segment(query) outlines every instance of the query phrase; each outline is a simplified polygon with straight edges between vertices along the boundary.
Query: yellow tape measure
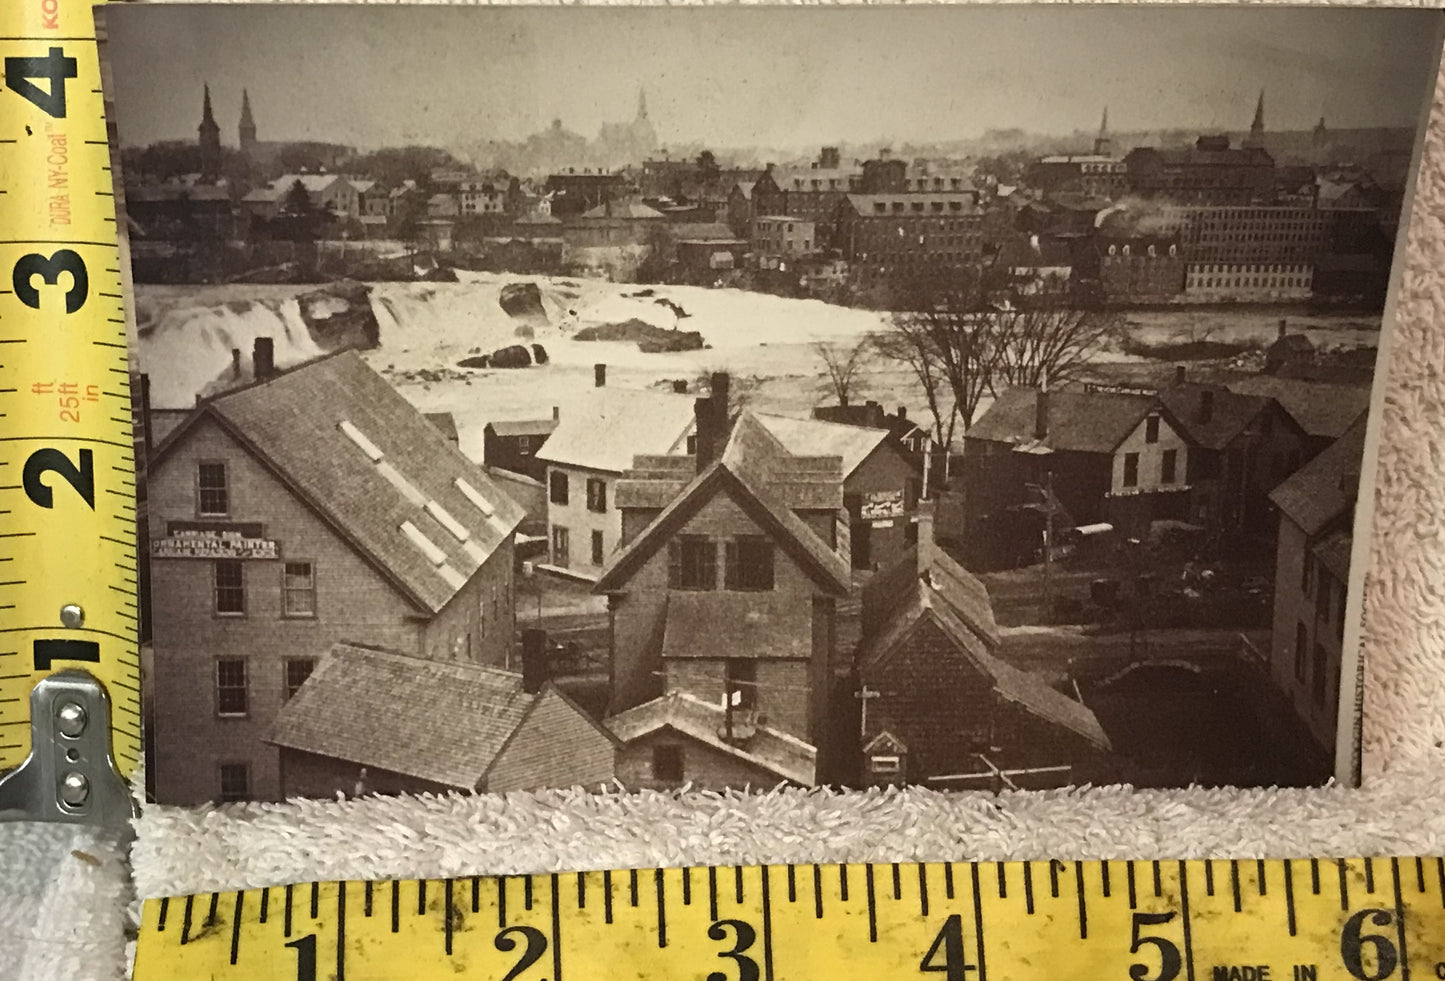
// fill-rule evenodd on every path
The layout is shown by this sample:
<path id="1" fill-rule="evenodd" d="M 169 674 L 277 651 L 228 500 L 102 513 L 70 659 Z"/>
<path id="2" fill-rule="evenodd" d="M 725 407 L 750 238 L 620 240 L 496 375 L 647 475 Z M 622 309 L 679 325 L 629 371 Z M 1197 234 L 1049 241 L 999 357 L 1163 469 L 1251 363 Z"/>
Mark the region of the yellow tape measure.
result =
<path id="1" fill-rule="evenodd" d="M 380 979 L 526 981 L 833 981 L 841 979 L 975 981 L 1066 979 L 1141 981 L 1403 981 L 1445 978 L 1445 861 L 1434 857 L 1366 860 L 1148 861 L 839 865 L 696 868 L 425 880 L 309 884 L 147 901 L 134 965 L 136 981 L 227 979 L 376 981 Z"/>
<path id="2" fill-rule="evenodd" d="M 109 151 L 92 5 L 68 0 L 8 0 L 0 6 L 0 51 L 4 84 L 0 96 L 0 773 L 24 763 L 31 750 L 31 692 L 41 681 L 65 669 L 83 669 L 103 685 L 111 706 L 109 741 L 122 776 L 128 777 L 140 758 L 135 478 L 127 341 Z M 85 766 L 76 747 L 70 746 L 69 759 Z M 64 731 L 87 722 L 69 718 Z"/>

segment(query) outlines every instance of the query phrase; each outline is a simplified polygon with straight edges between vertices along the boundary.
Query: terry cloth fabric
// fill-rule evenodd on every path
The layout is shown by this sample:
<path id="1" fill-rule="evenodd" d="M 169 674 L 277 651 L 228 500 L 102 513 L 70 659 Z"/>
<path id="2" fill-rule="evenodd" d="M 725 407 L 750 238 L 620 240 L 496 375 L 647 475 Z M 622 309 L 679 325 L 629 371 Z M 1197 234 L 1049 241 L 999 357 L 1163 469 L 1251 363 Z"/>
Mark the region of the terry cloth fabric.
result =
<path id="1" fill-rule="evenodd" d="M 791 791 L 762 794 L 601 795 L 566 793 L 316 801 L 198 809 L 146 807 L 132 856 L 137 894 L 143 897 L 318 879 L 455 875 L 717 863 L 991 859 L 1312 856 L 1445 852 L 1445 541 L 1445 329 L 1445 172 L 1445 90 L 1437 89 L 1425 161 L 1414 208 L 1383 417 L 1375 524 L 1367 590 L 1364 787 L 1360 790 L 1188 790 L 1134 793 L 1116 788 L 986 796 L 913 790 L 849 794 Z M 125 972 L 123 847 L 84 830 L 0 824 L 0 975 L 7 981 L 115 981 Z"/>

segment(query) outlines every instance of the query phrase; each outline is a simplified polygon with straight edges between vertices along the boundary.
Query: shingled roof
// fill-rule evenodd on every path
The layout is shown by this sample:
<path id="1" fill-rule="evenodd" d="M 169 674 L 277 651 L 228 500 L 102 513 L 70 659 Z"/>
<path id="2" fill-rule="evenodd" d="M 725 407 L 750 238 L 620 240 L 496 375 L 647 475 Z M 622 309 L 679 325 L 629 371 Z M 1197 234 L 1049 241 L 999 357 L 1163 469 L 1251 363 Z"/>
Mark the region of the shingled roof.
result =
<path id="1" fill-rule="evenodd" d="M 1094 714 L 1086 705 L 1056 690 L 1034 674 L 1016 668 L 994 655 L 999 639 L 986 586 L 932 544 L 904 556 L 887 574 L 892 581 L 881 588 L 893 591 L 880 624 L 873 625 L 858 649 L 858 663 L 866 668 L 884 668 L 893 654 L 904 646 L 919 624 L 930 619 L 953 641 L 956 651 L 991 681 L 998 694 L 1041 719 L 1067 728 L 1105 750 L 1111 744 Z"/>
<path id="2" fill-rule="evenodd" d="M 629 469 L 637 455 L 659 455 L 678 452 L 683 448 L 694 421 L 694 398 L 686 395 L 604 387 L 587 390 L 575 406 L 563 411 L 559 422 L 535 458 L 548 463 L 620 474 Z"/>
<path id="3" fill-rule="evenodd" d="M 1270 500 L 1311 538 L 1353 507 L 1357 497 L 1364 452 L 1367 415 L 1362 414 L 1346 433 L 1277 487 L 1270 495 Z"/>
<path id="4" fill-rule="evenodd" d="M 1369 385 L 1323 383 L 1272 375 L 1258 375 L 1235 377 L 1226 382 L 1228 388 L 1235 392 L 1273 397 L 1300 425 L 1309 436 L 1335 438 L 1342 436 L 1369 406 L 1371 395 Z"/>
<path id="5" fill-rule="evenodd" d="M 887 430 L 831 422 L 813 419 L 801 419 L 761 413 L 755 417 L 791 453 L 802 456 L 839 457 L 842 462 L 842 473 L 845 480 L 889 437 Z"/>
<path id="6" fill-rule="evenodd" d="M 677 492 L 644 531 L 614 555 L 595 587 L 598 593 L 622 590 L 635 570 L 670 539 L 704 503 L 720 492 L 729 495 L 795 559 L 815 580 L 838 595 L 846 595 L 852 585 L 847 561 L 824 542 L 792 509 L 837 511 L 843 507 L 841 463 L 839 457 L 801 457 L 792 455 L 750 412 L 744 412 L 735 423 L 721 456 L 678 490 L 680 473 L 671 467 L 652 471 L 666 488 Z M 640 486 L 628 487 L 629 503 L 655 504 Z"/>
<path id="7" fill-rule="evenodd" d="M 522 691 L 522 675 L 494 668 L 417 658 L 393 652 L 343 643 L 334 645 L 299 690 L 281 708 L 268 741 L 282 747 L 387 770 L 450 787 L 473 791 L 483 784 L 489 767 L 529 713 L 543 700 L 564 697 L 550 684 L 534 695 Z M 567 748 L 559 742 L 558 753 Z"/>
<path id="8" fill-rule="evenodd" d="M 351 350 L 327 356 L 206 400 L 159 446 L 150 465 L 155 470 L 201 419 L 210 419 L 237 440 L 421 609 L 437 613 L 513 533 L 524 517 L 524 511 L 442 433 Z"/>
<path id="9" fill-rule="evenodd" d="M 1222 450 L 1243 431 L 1271 408 L 1273 400 L 1267 396 L 1236 393 L 1222 386 L 1185 383 L 1160 391 L 1160 399 L 1183 429 L 1183 434 L 1193 444 L 1212 450 Z M 1211 397 L 1210 410 L 1206 419 L 1201 409 L 1206 392 Z"/>
<path id="10" fill-rule="evenodd" d="M 1152 396 L 1069 390 L 1049 392 L 1048 433 L 1041 442 L 1035 439 L 1036 408 L 1039 392 L 1033 387 L 1017 387 L 1004 391 L 967 433 L 968 438 L 1004 443 L 1017 447 L 1035 444 L 1053 450 L 1111 454 L 1150 412 L 1162 408 L 1158 399 Z"/>
<path id="11" fill-rule="evenodd" d="M 730 743 L 720 736 L 726 723 L 724 708 L 684 692 L 673 690 L 658 698 L 624 711 L 604 721 L 618 740 L 628 744 L 662 729 L 669 729 L 703 743 L 715 750 L 773 773 L 783 780 L 806 786 L 815 783 L 816 749 L 799 739 L 764 725 L 752 726 L 752 735 L 742 743 Z"/>

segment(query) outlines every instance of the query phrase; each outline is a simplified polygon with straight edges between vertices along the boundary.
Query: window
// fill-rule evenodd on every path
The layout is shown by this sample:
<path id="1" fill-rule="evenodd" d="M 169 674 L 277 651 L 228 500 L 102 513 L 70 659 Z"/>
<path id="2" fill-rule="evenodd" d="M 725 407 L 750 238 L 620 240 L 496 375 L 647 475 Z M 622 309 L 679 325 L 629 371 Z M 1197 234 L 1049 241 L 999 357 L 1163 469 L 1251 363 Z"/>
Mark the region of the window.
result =
<path id="1" fill-rule="evenodd" d="M 245 609 L 244 576 L 242 562 L 238 560 L 218 560 L 213 563 L 214 575 L 214 613 L 221 615 L 244 615 Z"/>
<path id="2" fill-rule="evenodd" d="M 1327 688 L 1328 672 L 1328 654 L 1322 645 L 1316 643 L 1313 650 L 1314 674 L 1312 681 L 1312 692 L 1315 702 L 1320 705 L 1324 705 Z"/>
<path id="3" fill-rule="evenodd" d="M 288 699 L 295 695 L 310 676 L 314 669 L 316 662 L 315 658 L 287 658 L 285 662 L 285 675 L 286 695 Z"/>
<path id="4" fill-rule="evenodd" d="M 755 709 L 757 702 L 757 665 L 755 660 L 743 658 L 733 658 L 725 661 L 725 691 L 734 709 L 748 710 Z"/>
<path id="5" fill-rule="evenodd" d="M 1316 615 L 1318 619 L 1328 623 L 1330 619 L 1330 606 L 1332 597 L 1334 580 L 1330 575 L 1322 574 L 1318 577 L 1316 604 Z"/>
<path id="6" fill-rule="evenodd" d="M 1161 474 L 1161 483 L 1166 484 L 1171 484 L 1175 482 L 1176 478 L 1177 450 L 1173 449 L 1169 449 L 1164 451 L 1162 455 Z"/>
<path id="7" fill-rule="evenodd" d="M 197 484 L 198 514 L 204 516 L 224 516 L 229 514 L 229 501 L 226 466 L 224 462 L 203 462 L 198 465 Z"/>
<path id="8" fill-rule="evenodd" d="M 588 510 L 599 513 L 605 513 L 607 509 L 606 493 L 607 487 L 605 481 L 599 478 L 588 478 L 586 485 Z"/>
<path id="9" fill-rule="evenodd" d="M 218 766 L 219 788 L 219 800 L 224 803 L 231 802 L 242 802 L 250 799 L 249 775 L 249 766 L 245 763 L 223 763 Z"/>
<path id="10" fill-rule="evenodd" d="M 549 475 L 550 503 L 564 505 L 568 504 L 569 498 L 568 475 L 564 472 L 554 471 Z"/>
<path id="11" fill-rule="evenodd" d="M 604 562 L 604 544 L 603 533 L 599 530 L 593 530 L 591 533 L 591 563 L 595 566 L 601 566 Z"/>
<path id="12" fill-rule="evenodd" d="M 661 744 L 653 747 L 652 762 L 652 775 L 654 780 L 675 783 L 681 783 L 684 778 L 684 767 L 683 746 L 672 744 Z"/>
<path id="13" fill-rule="evenodd" d="M 1136 487 L 1138 482 L 1139 453 L 1126 453 L 1124 460 L 1123 486 L 1128 487 Z"/>
<path id="14" fill-rule="evenodd" d="M 316 595 L 313 563 L 306 561 L 288 561 L 284 563 L 283 582 L 283 615 L 290 617 L 314 617 L 316 613 Z"/>
<path id="15" fill-rule="evenodd" d="M 669 588 L 683 590 L 710 590 L 716 588 L 716 543 L 703 537 L 685 535 L 673 540 L 669 545 Z"/>
<path id="16" fill-rule="evenodd" d="M 216 676 L 217 714 L 222 716 L 245 717 L 248 712 L 248 694 L 246 661 L 241 658 L 221 658 L 216 661 Z"/>
<path id="17" fill-rule="evenodd" d="M 1146 443 L 1153 444 L 1159 442 L 1160 418 L 1154 414 L 1146 418 Z"/>
<path id="18" fill-rule="evenodd" d="M 1307 633 L 1306 626 L 1302 623 L 1297 623 L 1295 643 L 1295 657 L 1294 668 L 1297 681 L 1303 684 L 1307 679 Z"/>
<path id="19" fill-rule="evenodd" d="M 570 561 L 570 534 L 568 528 L 560 526 L 553 526 L 552 533 L 551 550 L 552 564 L 560 568 L 568 568 Z"/>
<path id="20" fill-rule="evenodd" d="M 1308 596 L 1313 592 L 1314 573 L 1314 558 L 1311 553 L 1306 552 L 1303 559 L 1301 583 L 1300 586 L 1301 592 Z"/>
<path id="21" fill-rule="evenodd" d="M 743 536 L 727 542 L 725 588 L 732 590 L 772 590 L 774 586 L 774 543 L 762 536 Z"/>

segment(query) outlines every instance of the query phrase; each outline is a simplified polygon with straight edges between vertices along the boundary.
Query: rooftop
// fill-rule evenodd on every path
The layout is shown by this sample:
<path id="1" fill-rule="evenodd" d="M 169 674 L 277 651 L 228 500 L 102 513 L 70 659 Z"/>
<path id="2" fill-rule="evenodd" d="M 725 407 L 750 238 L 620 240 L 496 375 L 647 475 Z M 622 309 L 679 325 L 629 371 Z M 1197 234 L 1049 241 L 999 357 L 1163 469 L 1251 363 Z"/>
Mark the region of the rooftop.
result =
<path id="1" fill-rule="evenodd" d="M 1223 449 L 1253 422 L 1269 409 L 1273 400 L 1266 396 L 1234 393 L 1222 386 L 1190 383 L 1172 386 L 1160 392 L 1160 399 L 1180 425 L 1185 436 L 1193 443 L 1211 450 Z M 1201 408 L 1206 394 L 1211 400 L 1207 421 Z"/>
<path id="2" fill-rule="evenodd" d="M 1068 390 L 1048 392 L 1048 432 L 1042 441 L 1035 439 L 1036 407 L 1040 391 L 1030 386 L 1005 390 L 967 433 L 967 438 L 1061 451 L 1111 453 L 1153 411 L 1160 407 L 1159 399 L 1151 396 Z"/>
<path id="3" fill-rule="evenodd" d="M 1362 414 L 1343 435 L 1274 490 L 1269 496 L 1282 513 L 1312 537 L 1352 510 L 1357 499 L 1364 452 L 1367 415 Z"/>
<path id="4" fill-rule="evenodd" d="M 666 728 L 701 742 L 715 750 L 771 772 L 782 780 L 805 786 L 811 786 L 816 780 L 816 750 L 805 742 L 764 725 L 758 725 L 749 739 L 740 743 L 730 743 L 722 737 L 727 722 L 722 705 L 714 705 L 685 692 L 670 691 L 660 697 L 606 719 L 606 724 L 617 738 L 626 744 Z"/>
<path id="5" fill-rule="evenodd" d="M 203 401 L 158 447 L 151 466 L 156 467 L 200 419 L 212 419 L 268 467 L 422 609 L 437 613 L 496 550 L 509 540 L 524 512 L 440 431 L 366 364 L 354 350 L 331 354 Z"/>
<path id="6" fill-rule="evenodd" d="M 575 407 L 565 412 L 536 458 L 549 463 L 620 474 L 631 468 L 637 455 L 660 455 L 683 451 L 694 421 L 694 396 L 641 390 L 602 387 L 587 390 Z"/>
<path id="7" fill-rule="evenodd" d="M 1333 438 L 1342 436 L 1369 406 L 1371 395 L 1369 385 L 1331 384 L 1271 375 L 1240 375 L 1227 381 L 1227 387 L 1234 392 L 1272 397 L 1296 420 L 1308 435 Z"/>
<path id="8" fill-rule="evenodd" d="M 889 433 L 884 429 L 850 425 L 814 419 L 802 419 L 759 413 L 755 417 L 783 446 L 788 452 L 797 456 L 836 457 L 841 458 L 843 475 L 845 482 L 871 454 L 887 441 Z"/>
<path id="9" fill-rule="evenodd" d="M 307 682 L 282 706 L 269 739 L 275 745 L 383 769 L 451 787 L 477 789 L 498 753 L 542 695 L 523 693 L 520 674 L 493 668 L 418 658 L 378 649 L 342 643 L 333 646 L 317 665 Z"/>

